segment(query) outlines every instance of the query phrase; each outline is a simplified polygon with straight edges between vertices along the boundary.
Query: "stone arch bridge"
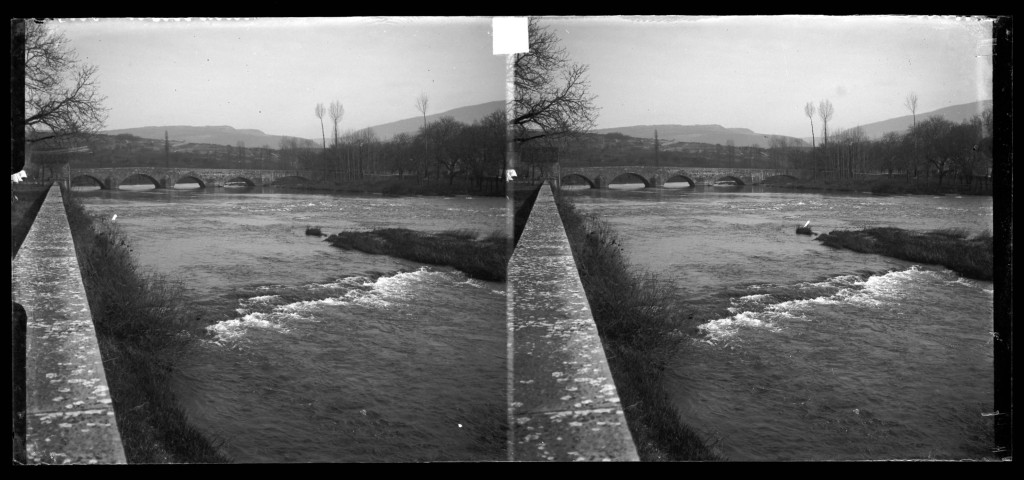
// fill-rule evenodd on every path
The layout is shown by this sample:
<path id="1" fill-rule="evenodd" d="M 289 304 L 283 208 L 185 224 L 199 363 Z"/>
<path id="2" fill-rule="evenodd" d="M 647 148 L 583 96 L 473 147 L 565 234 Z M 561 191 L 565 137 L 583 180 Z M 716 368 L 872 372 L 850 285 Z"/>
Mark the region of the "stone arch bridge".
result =
<path id="1" fill-rule="evenodd" d="M 804 179 L 810 177 L 812 171 L 799 169 L 718 168 L 690 167 L 621 166 L 597 167 L 572 166 L 559 166 L 556 170 L 556 179 L 559 186 L 570 177 L 582 178 L 593 188 L 608 188 L 609 184 L 616 180 L 632 180 L 638 183 L 642 183 L 647 187 L 660 187 L 669 182 L 687 182 L 693 185 L 710 185 L 720 181 L 732 181 L 740 185 L 759 184 L 770 178 Z"/>
<path id="2" fill-rule="evenodd" d="M 240 182 L 250 186 L 266 186 L 286 178 L 292 178 L 308 182 L 317 177 L 317 172 L 305 170 L 221 169 L 203 169 L 148 167 L 117 167 L 113 168 L 73 168 L 70 173 L 70 179 L 89 178 L 103 189 L 116 189 L 129 178 L 137 176 L 151 181 L 156 188 L 173 188 L 178 182 L 199 183 L 200 188 L 219 187 L 232 182 Z"/>

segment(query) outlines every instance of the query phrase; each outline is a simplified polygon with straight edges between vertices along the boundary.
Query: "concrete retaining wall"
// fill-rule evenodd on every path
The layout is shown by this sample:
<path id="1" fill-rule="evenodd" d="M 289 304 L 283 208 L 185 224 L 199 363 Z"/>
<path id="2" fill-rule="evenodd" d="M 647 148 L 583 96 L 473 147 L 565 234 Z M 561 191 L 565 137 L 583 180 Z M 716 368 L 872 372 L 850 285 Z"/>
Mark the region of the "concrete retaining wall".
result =
<path id="1" fill-rule="evenodd" d="M 89 307 L 64 205 L 59 187 L 52 186 L 16 257 L 12 261 L 12 296 L 25 310 L 27 318 L 25 371 L 26 395 L 26 433 L 25 446 L 28 464 L 51 464 L 126 463 Z"/>
<path id="2" fill-rule="evenodd" d="M 576 461 L 639 460 L 592 315 L 550 187 L 546 183 L 541 188 L 525 228 L 508 266 L 509 318 L 509 418 L 508 459 L 515 461 Z"/>

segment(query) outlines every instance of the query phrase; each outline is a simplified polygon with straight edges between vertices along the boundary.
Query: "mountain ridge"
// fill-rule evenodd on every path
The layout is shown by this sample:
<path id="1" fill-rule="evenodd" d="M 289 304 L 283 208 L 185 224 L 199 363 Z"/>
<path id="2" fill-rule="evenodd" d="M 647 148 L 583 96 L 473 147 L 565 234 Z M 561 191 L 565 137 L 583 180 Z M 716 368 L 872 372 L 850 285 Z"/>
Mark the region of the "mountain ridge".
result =
<path id="1" fill-rule="evenodd" d="M 130 134 L 145 139 L 164 140 L 166 130 L 168 139 L 175 142 L 200 143 L 237 146 L 240 141 L 248 147 L 260 147 L 266 145 L 273 150 L 279 148 L 282 138 L 297 138 L 289 136 L 268 134 L 259 129 L 247 128 L 237 128 L 226 125 L 195 126 L 191 125 L 169 125 L 165 126 L 149 126 L 107 130 L 99 132 L 108 135 Z M 501 100 L 455 108 L 426 116 L 428 122 L 435 121 L 444 116 L 452 116 L 456 120 L 467 124 L 480 119 L 496 110 L 504 109 L 505 101 Z M 415 116 L 370 127 L 380 140 L 387 140 L 400 133 L 416 134 L 423 124 L 423 116 Z M 299 138 L 300 142 L 304 142 L 309 146 L 321 145 L 322 138 L 309 139 Z"/>
<path id="2" fill-rule="evenodd" d="M 987 108 L 992 108 L 992 100 L 983 100 L 977 102 L 973 102 L 945 107 L 932 111 L 916 114 L 917 121 L 921 121 L 931 117 L 941 115 L 947 120 L 957 123 L 982 113 Z M 914 123 L 914 114 L 902 116 L 865 124 L 859 126 L 868 138 L 879 139 L 887 132 L 904 132 Z"/>
<path id="3" fill-rule="evenodd" d="M 744 127 L 729 128 L 716 124 L 681 125 L 677 124 L 660 124 L 658 125 L 638 125 L 622 127 L 596 129 L 591 132 L 600 134 L 615 133 L 641 138 L 653 139 L 655 130 L 657 130 L 659 139 L 666 142 L 706 143 L 726 145 L 731 139 L 735 146 L 742 147 L 757 145 L 763 148 L 769 148 L 772 137 L 785 137 L 798 144 L 806 143 L 800 138 L 779 135 L 759 133 Z"/>

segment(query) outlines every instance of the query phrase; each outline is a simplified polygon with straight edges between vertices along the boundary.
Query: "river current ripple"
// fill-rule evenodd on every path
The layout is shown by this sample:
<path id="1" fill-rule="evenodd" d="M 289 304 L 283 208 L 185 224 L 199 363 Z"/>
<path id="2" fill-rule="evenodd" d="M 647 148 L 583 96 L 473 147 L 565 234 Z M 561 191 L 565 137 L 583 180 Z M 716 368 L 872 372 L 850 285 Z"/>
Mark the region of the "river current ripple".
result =
<path id="1" fill-rule="evenodd" d="M 506 333 L 505 284 L 471 279 L 456 270 L 335 248 L 304 232 L 307 226 L 321 226 L 325 233 L 396 226 L 425 231 L 469 229 L 484 235 L 506 228 L 505 198 L 343 196 L 284 193 L 258 188 L 237 190 L 230 189 L 75 192 L 90 213 L 108 220 L 116 213 L 116 224 L 127 236 L 141 266 L 185 282 L 190 302 L 200 307 L 208 330 L 177 364 L 174 390 L 195 426 L 220 444 L 224 453 L 235 462 L 356 462 L 497 460 L 505 458 L 505 349 Z"/>
<path id="2" fill-rule="evenodd" d="M 670 391 L 686 422 L 712 440 L 727 459 L 740 461 L 991 458 L 991 419 L 980 414 L 992 411 L 993 386 L 992 355 L 993 283 L 962 278 L 945 268 L 825 247 L 794 230 L 809 220 L 815 233 L 886 225 L 922 231 L 961 227 L 976 234 L 993 228 L 991 197 L 839 195 L 789 192 L 749 186 L 728 188 L 580 191 L 571 192 L 578 207 L 613 224 L 630 262 L 673 283 L 680 327 L 688 337 L 668 376 Z"/>

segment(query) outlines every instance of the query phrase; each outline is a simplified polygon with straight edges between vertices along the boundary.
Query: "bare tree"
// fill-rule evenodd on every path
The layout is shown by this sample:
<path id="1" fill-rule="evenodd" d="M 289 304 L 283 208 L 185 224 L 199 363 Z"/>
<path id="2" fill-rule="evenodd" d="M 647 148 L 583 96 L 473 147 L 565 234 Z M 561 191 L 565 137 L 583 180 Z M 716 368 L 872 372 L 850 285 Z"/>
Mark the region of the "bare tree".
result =
<path id="1" fill-rule="evenodd" d="M 834 109 L 830 101 L 826 99 L 820 101 L 818 108 L 819 117 L 823 124 L 824 146 L 826 157 L 826 162 L 828 162 L 828 123 L 831 119 L 834 113 Z"/>
<path id="2" fill-rule="evenodd" d="M 29 143 L 83 133 L 91 133 L 101 129 L 106 118 L 106 110 L 103 106 L 104 96 L 100 95 L 96 77 L 97 67 L 80 62 L 63 33 L 51 31 L 38 21 L 25 21 L 25 126 Z"/>
<path id="3" fill-rule="evenodd" d="M 417 110 L 422 113 L 424 123 L 424 127 L 426 127 L 427 123 L 425 118 L 428 110 L 429 98 L 426 93 L 422 93 L 417 97 L 415 105 Z"/>
<path id="4" fill-rule="evenodd" d="M 328 108 L 328 113 L 332 121 L 333 127 L 333 139 L 331 156 L 334 158 L 334 175 L 338 177 L 342 168 L 339 147 L 339 124 L 344 115 L 344 108 L 340 101 L 335 100 L 331 102 Z M 324 159 L 324 170 L 326 175 L 328 159 Z"/>
<path id="5" fill-rule="evenodd" d="M 916 111 L 918 102 L 918 98 L 914 92 L 910 92 L 905 99 L 904 106 L 912 113 L 913 119 L 913 128 L 916 129 Z M 912 159 L 914 162 L 914 175 L 917 176 L 917 158 L 918 154 L 917 143 L 917 135 L 913 135 L 912 137 L 914 148 L 912 153 L 913 155 Z"/>
<path id="6" fill-rule="evenodd" d="M 511 108 L 511 125 L 515 132 L 515 141 L 519 144 L 540 138 L 549 137 L 571 136 L 587 132 L 594 126 L 599 109 L 594 103 L 597 97 L 591 94 L 587 74 L 589 67 L 584 64 L 573 63 L 564 47 L 560 46 L 558 37 L 549 28 L 540 26 L 536 18 L 530 18 L 528 24 L 529 52 L 514 55 L 514 96 Z"/>
<path id="7" fill-rule="evenodd" d="M 322 130 L 323 148 L 326 151 L 326 142 L 324 126 L 323 121 L 323 117 L 325 113 L 325 109 L 322 103 L 317 103 L 315 110 L 315 114 L 320 120 Z"/>
<path id="8" fill-rule="evenodd" d="M 428 110 L 429 98 L 426 93 L 421 93 L 416 100 L 415 107 L 423 115 L 423 128 L 425 132 L 427 128 L 426 114 Z M 427 174 L 427 157 L 429 156 L 428 147 L 428 136 L 423 137 L 424 143 L 424 152 L 423 161 L 421 162 L 422 170 L 420 177 L 422 180 Z"/>
<path id="9" fill-rule="evenodd" d="M 805 114 L 809 119 L 811 127 L 812 137 L 812 157 L 816 150 L 814 129 L 813 126 L 813 117 L 815 113 L 815 108 L 813 102 L 806 102 L 804 109 Z"/>
<path id="10" fill-rule="evenodd" d="M 337 145 L 338 141 L 338 126 L 345 112 L 343 106 L 340 101 L 335 100 L 330 104 L 328 112 L 333 124 L 333 132 L 334 144 Z"/>
<path id="11" fill-rule="evenodd" d="M 912 113 L 914 126 L 916 126 L 916 111 L 918 103 L 918 98 L 916 94 L 912 92 L 908 94 L 905 100 L 904 106 Z"/>
<path id="12" fill-rule="evenodd" d="M 431 139 L 434 146 L 433 150 L 438 171 L 443 167 L 451 185 L 455 176 L 462 174 L 463 158 L 459 150 L 458 137 L 467 126 L 449 116 L 445 116 L 432 123 L 424 130 L 424 134 Z"/>

